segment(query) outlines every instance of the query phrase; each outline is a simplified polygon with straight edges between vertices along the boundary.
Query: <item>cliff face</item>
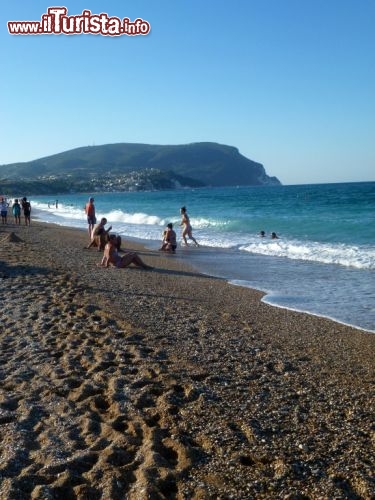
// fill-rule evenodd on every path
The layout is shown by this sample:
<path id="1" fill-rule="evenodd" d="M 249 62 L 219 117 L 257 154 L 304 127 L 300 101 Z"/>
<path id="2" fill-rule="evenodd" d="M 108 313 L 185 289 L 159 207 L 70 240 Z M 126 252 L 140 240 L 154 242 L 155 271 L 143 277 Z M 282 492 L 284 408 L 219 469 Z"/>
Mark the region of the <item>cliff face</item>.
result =
<path id="1" fill-rule="evenodd" d="M 237 149 L 231 146 L 206 142 L 172 146 L 167 146 L 125 143 L 83 147 L 61 153 L 29 162 L 6 165 L 4 169 L 7 173 L 8 181 L 29 181 L 46 182 L 51 186 L 54 182 L 69 183 L 69 190 L 74 190 L 78 182 L 82 190 L 82 180 L 93 182 L 95 178 L 99 184 L 104 177 L 111 177 L 112 184 L 117 179 L 132 176 L 137 172 L 154 179 L 159 175 L 159 180 L 168 178 L 177 179 L 181 186 L 224 186 L 247 185 L 280 185 L 278 178 L 268 176 L 262 164 L 253 161 L 241 155 Z M 158 189 L 164 189 L 163 183 L 159 184 Z"/>

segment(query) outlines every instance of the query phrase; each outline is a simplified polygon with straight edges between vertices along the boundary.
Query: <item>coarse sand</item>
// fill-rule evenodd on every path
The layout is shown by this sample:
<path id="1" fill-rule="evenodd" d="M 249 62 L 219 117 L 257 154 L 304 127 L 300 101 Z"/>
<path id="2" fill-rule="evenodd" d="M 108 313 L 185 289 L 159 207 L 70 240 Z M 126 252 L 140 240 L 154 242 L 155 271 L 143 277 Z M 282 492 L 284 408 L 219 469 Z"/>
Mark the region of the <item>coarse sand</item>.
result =
<path id="1" fill-rule="evenodd" d="M 0 227 L 0 269 L 1 291 L 0 338 L 0 499 L 281 499 L 375 499 L 374 464 L 374 357 L 375 335 L 322 318 L 269 306 L 261 302 L 262 293 L 200 274 L 189 266 L 188 252 L 181 258 L 146 249 L 133 242 L 125 242 L 125 247 L 135 249 L 154 270 L 97 268 L 101 255 L 94 249 L 87 250 L 87 232 L 33 221 L 30 227 L 8 224 Z"/>

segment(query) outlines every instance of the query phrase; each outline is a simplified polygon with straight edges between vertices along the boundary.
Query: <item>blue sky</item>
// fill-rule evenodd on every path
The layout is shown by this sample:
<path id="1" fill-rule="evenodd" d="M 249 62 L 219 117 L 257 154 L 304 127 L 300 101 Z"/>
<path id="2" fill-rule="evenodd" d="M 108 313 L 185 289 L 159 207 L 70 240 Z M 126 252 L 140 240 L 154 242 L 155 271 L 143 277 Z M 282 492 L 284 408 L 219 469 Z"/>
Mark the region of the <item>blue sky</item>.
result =
<path id="1" fill-rule="evenodd" d="M 50 3 L 38 0 L 16 0 L 3 3 L 0 15 L 0 100 L 0 164 L 31 160 L 86 145 L 125 142 L 160 144 L 183 144 L 202 141 L 211 141 L 234 146 L 245 156 L 263 164 L 268 174 L 277 176 L 283 184 L 359 181 L 375 181 L 375 0 L 187 0 L 71 1 Z M 151 24 L 151 32 L 145 36 L 58 35 L 16 36 L 8 34 L 7 21 L 39 21 L 48 8 L 56 5 L 68 7 L 68 15 L 80 15 L 84 9 L 132 20 L 142 18 Z"/>

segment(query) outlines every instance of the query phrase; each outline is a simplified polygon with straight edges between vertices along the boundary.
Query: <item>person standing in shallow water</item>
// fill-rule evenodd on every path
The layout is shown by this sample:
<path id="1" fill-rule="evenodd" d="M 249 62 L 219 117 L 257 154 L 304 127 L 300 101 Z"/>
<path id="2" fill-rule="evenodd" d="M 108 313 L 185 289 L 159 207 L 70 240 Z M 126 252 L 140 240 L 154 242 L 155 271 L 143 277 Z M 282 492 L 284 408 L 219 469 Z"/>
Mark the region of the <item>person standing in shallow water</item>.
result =
<path id="1" fill-rule="evenodd" d="M 183 226 L 182 237 L 186 246 L 188 246 L 187 237 L 186 239 L 187 236 L 194 242 L 196 246 L 199 246 L 197 241 L 196 240 L 192 235 L 192 228 L 191 226 L 189 217 L 186 210 L 186 207 L 181 207 L 180 212 L 182 218 L 181 221 L 180 226 Z"/>
<path id="2" fill-rule="evenodd" d="M 89 236 L 91 241 L 92 236 L 92 232 L 96 223 L 96 216 L 95 211 L 94 198 L 90 197 L 88 202 L 85 206 L 85 212 L 87 216 L 88 230 Z"/>

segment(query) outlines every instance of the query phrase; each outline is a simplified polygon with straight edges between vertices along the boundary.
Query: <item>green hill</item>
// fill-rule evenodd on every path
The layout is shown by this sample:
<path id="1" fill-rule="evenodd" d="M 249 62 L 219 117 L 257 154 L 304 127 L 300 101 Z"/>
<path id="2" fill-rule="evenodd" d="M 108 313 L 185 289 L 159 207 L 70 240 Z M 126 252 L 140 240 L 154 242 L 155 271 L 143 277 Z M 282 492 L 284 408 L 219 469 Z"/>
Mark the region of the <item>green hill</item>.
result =
<path id="1" fill-rule="evenodd" d="M 22 184 L 23 192 L 29 182 L 33 192 L 40 186 L 39 192 L 62 192 L 67 191 L 98 190 L 167 189 L 179 187 L 253 185 L 265 185 L 280 184 L 278 179 L 267 175 L 263 166 L 241 155 L 236 148 L 215 143 L 204 142 L 184 145 L 168 146 L 125 143 L 83 147 L 24 163 L 16 163 L 2 166 L 3 179 L 0 180 L 0 185 L 5 193 L 8 187 Z"/>

